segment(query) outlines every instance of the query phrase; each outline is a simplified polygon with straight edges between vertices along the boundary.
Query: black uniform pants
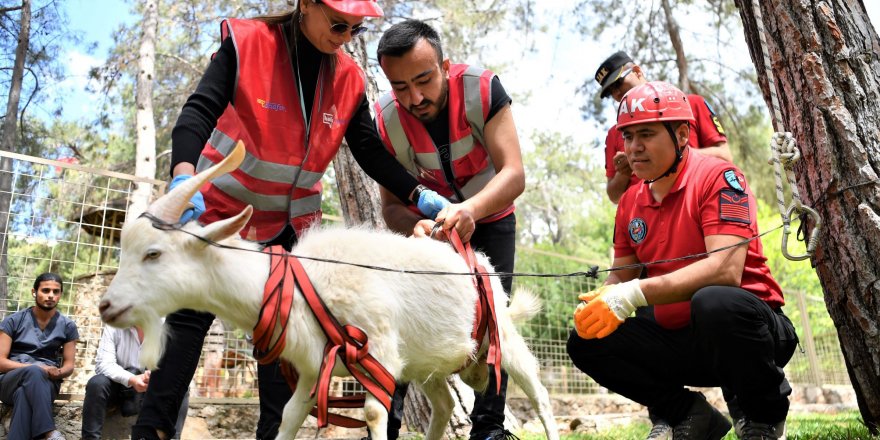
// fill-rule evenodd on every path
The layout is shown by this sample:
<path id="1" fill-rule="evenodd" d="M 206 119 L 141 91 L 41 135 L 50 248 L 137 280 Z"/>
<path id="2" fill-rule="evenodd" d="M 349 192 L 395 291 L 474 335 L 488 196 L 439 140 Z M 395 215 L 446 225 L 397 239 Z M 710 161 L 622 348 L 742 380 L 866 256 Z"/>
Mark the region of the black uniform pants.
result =
<path id="1" fill-rule="evenodd" d="M 496 272 L 513 272 L 515 253 L 515 236 L 516 222 L 515 215 L 512 214 L 498 221 L 477 225 L 470 241 L 474 249 L 487 255 Z M 479 438 L 495 430 L 503 429 L 508 374 L 502 369 L 500 393 L 496 393 L 496 382 L 494 374 L 489 374 L 490 382 L 484 394 L 475 393 L 474 407 L 470 415 L 471 426 L 471 438 Z M 397 439 L 402 422 L 404 401 L 408 386 L 407 384 L 398 384 L 392 400 L 392 407 L 388 423 L 388 440 Z M 508 276 L 500 279 L 506 293 L 511 294 L 512 277 Z"/>
<path id="2" fill-rule="evenodd" d="M 165 324 L 170 334 L 167 343 L 165 353 L 160 361 L 157 369 L 151 373 L 150 384 L 145 395 L 143 405 L 136 423 L 132 428 L 132 439 L 157 439 L 155 430 L 159 429 L 170 435 L 174 434 L 178 410 L 197 368 L 204 340 L 215 316 L 209 313 L 204 313 L 186 309 L 171 314 L 166 317 Z M 280 370 L 280 365 L 277 361 L 270 364 L 257 366 L 260 403 L 260 415 L 257 425 L 256 436 L 257 440 L 271 440 L 276 437 L 279 429 L 284 406 L 293 395 Z M 266 245 L 282 245 L 289 251 L 296 242 L 296 235 L 289 225 L 284 231 Z"/>
<path id="3" fill-rule="evenodd" d="M 774 310 L 753 294 L 737 287 L 711 286 L 696 291 L 691 302 L 691 325 L 682 329 L 670 330 L 662 328 L 653 320 L 639 316 L 627 319 L 617 330 L 606 338 L 585 340 L 572 331 L 567 344 L 568 353 L 575 365 L 602 386 L 650 408 L 659 416 L 674 425 L 684 419 L 695 395 L 683 386 L 722 386 L 734 393 L 745 416 L 757 422 L 776 423 L 784 420 L 788 412 L 791 389 L 781 368 L 790 360 L 798 341 L 790 320 L 779 310 Z"/>

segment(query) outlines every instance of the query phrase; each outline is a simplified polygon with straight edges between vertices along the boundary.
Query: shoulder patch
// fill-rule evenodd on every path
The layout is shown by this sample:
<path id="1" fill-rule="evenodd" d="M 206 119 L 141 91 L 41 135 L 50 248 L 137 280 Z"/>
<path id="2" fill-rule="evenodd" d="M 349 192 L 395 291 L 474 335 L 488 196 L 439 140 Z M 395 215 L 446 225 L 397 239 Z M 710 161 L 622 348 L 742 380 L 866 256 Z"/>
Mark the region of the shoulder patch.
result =
<path id="1" fill-rule="evenodd" d="M 744 193 L 745 191 L 743 184 L 745 180 L 742 174 L 733 169 L 729 169 L 724 171 L 723 176 L 729 187 L 738 192 Z"/>
<path id="2" fill-rule="evenodd" d="M 719 134 L 725 135 L 725 131 L 717 115 L 712 107 L 708 102 L 704 100 L 703 102 L 709 112 L 712 122 Z"/>
<path id="3" fill-rule="evenodd" d="M 725 221 L 747 224 L 751 224 L 749 197 L 747 194 L 729 189 L 722 189 L 719 196 L 719 219 Z"/>
<path id="4" fill-rule="evenodd" d="M 635 218 L 630 221 L 628 228 L 628 232 L 631 240 L 636 244 L 640 243 L 646 239 L 647 233 L 647 226 L 644 220 L 640 218 Z"/>

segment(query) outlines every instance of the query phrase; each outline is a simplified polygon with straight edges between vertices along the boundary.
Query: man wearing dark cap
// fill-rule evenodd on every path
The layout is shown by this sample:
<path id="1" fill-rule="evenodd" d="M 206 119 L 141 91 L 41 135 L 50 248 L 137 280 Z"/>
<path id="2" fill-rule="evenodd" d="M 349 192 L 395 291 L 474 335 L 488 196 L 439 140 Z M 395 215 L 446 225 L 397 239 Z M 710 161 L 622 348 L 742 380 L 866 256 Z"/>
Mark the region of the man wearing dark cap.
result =
<path id="1" fill-rule="evenodd" d="M 697 121 L 691 125 L 689 143 L 690 147 L 698 149 L 700 153 L 732 162 L 732 158 L 723 128 L 709 105 L 699 95 L 688 95 L 688 100 Z M 637 86 L 648 82 L 641 68 L 624 51 L 618 51 L 606 59 L 597 70 L 595 77 L 601 88 L 600 93 L 601 98 L 612 97 L 617 103 L 625 93 Z M 627 187 L 640 181 L 634 174 L 624 154 L 623 138 L 621 132 L 611 126 L 606 137 L 606 176 L 608 180 L 606 191 L 611 201 L 616 204 Z"/>

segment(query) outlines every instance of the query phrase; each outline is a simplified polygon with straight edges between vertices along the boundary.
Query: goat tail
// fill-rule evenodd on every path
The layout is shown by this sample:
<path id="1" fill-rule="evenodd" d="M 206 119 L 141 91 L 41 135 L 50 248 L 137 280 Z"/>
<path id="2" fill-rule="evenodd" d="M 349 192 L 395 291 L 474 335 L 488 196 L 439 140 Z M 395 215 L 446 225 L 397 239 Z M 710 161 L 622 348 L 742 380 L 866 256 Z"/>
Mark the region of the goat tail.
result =
<path id="1" fill-rule="evenodd" d="M 540 299 L 528 288 L 518 287 L 512 296 L 511 301 L 507 309 L 512 321 L 517 322 L 526 321 L 537 315 L 541 311 L 542 307 Z"/>

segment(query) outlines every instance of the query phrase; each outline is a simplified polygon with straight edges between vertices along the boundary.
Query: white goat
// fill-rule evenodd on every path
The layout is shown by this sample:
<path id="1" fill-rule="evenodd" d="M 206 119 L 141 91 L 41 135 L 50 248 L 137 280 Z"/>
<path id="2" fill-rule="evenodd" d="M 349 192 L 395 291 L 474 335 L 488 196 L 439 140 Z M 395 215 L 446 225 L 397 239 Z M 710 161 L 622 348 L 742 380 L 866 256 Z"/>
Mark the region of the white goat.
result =
<path id="1" fill-rule="evenodd" d="M 426 439 L 439 439 L 445 430 L 454 402 L 444 379 L 470 361 L 478 360 L 459 374 L 473 388 L 483 390 L 489 380 L 485 357 L 475 356 L 475 344 L 471 337 L 477 294 L 470 277 L 392 273 L 303 259 L 302 263 L 315 287 L 339 323 L 357 325 L 369 335 L 370 353 L 400 382 L 417 382 L 431 402 L 432 415 Z M 269 270 L 269 256 L 263 253 L 218 248 L 180 231 L 165 231 L 154 228 L 149 218 L 129 218 L 122 230 L 120 268 L 99 306 L 104 322 L 122 328 L 138 324 L 146 333 L 140 359 L 148 367 L 155 368 L 164 348 L 164 331 L 160 317 L 183 308 L 211 312 L 245 330 L 251 330 L 256 323 Z M 292 254 L 400 269 L 467 273 L 466 263 L 446 244 L 430 239 L 411 239 L 388 232 L 363 229 L 325 228 L 304 234 Z M 533 315 L 539 307 L 537 299 L 529 292 L 518 292 L 510 305 L 497 277 L 491 277 L 500 336 L 503 368 L 526 393 L 544 425 L 548 439 L 559 439 L 548 394 L 538 378 L 538 363 L 515 328 L 512 320 Z M 300 373 L 294 397 L 285 405 L 279 438 L 293 439 L 316 400 L 308 396 L 317 379 L 327 338 L 297 289 L 288 327 L 286 346 L 282 354 Z M 189 180 L 152 204 L 147 212 L 170 223 L 176 222 L 192 194 L 206 181 L 237 167 L 243 153 L 239 148 L 223 162 Z M 197 235 L 243 249 L 257 250 L 259 245 L 238 239 L 238 233 L 252 215 L 250 206 L 235 217 L 201 227 L 192 222 L 184 228 Z M 365 406 L 365 417 L 373 439 L 386 440 L 387 411 L 379 401 L 368 394 Z M 350 376 L 340 361 L 332 373 L 337 376 Z M 478 255 L 484 267 L 491 267 L 484 255 Z"/>

